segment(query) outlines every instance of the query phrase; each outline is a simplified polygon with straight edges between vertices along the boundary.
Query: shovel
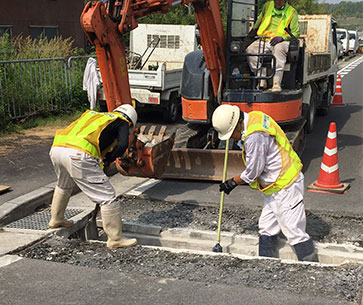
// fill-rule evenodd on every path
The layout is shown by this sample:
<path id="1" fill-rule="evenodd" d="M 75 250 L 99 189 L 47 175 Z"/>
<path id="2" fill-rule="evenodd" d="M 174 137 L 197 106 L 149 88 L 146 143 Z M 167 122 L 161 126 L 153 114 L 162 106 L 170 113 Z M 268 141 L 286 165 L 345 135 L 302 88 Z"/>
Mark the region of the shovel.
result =
<path id="1" fill-rule="evenodd" d="M 218 221 L 217 238 L 217 243 L 212 249 L 213 252 L 223 252 L 222 246 L 220 244 L 221 226 L 223 210 L 224 198 L 225 193 L 222 190 L 220 200 L 219 217 Z M 222 183 L 224 183 L 226 179 L 227 169 L 228 160 L 229 146 L 229 139 L 227 139 L 226 142 L 225 152 L 224 163 L 222 179 Z"/>

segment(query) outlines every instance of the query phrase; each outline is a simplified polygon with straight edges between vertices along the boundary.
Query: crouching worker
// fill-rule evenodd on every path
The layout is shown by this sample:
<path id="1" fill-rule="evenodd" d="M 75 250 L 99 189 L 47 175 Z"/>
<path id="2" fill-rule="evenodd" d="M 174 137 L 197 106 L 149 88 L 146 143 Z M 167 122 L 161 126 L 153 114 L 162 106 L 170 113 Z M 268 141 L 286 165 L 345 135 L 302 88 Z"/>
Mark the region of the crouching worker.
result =
<path id="1" fill-rule="evenodd" d="M 103 113 L 89 110 L 83 113 L 81 117 L 64 129 L 57 130 L 51 150 L 50 155 L 58 181 L 54 193 L 51 208 L 51 219 L 49 223 L 50 228 L 68 227 L 72 225 L 71 221 L 65 219 L 64 214 L 75 183 L 85 195 L 93 202 L 100 205 L 100 207 L 104 230 L 108 236 L 107 247 L 111 249 L 136 245 L 136 239 L 125 238 L 122 234 L 121 205 L 116 199 L 116 193 L 108 178 L 103 171 L 103 167 L 108 165 L 118 157 L 122 156 L 128 147 L 130 130 L 137 123 L 137 113 L 131 105 L 125 104 L 109 112 Z"/>
<path id="2" fill-rule="evenodd" d="M 304 186 L 304 177 L 301 171 L 302 163 L 290 144 L 285 134 L 276 122 L 269 116 L 259 111 L 253 111 L 249 113 L 241 112 L 237 106 L 227 105 L 221 105 L 213 112 L 212 121 L 213 126 L 219 134 L 219 139 L 226 140 L 230 138 L 243 141 L 242 156 L 246 168 L 240 175 L 232 178 L 220 184 L 220 190 L 228 194 L 238 185 L 247 184 L 253 189 L 259 190 L 264 196 L 264 206 L 259 221 L 259 256 L 276 257 L 277 237 L 281 230 L 288 242 L 294 248 L 299 261 L 317 261 L 317 257 L 312 240 L 306 232 L 306 218 L 303 198 Z"/>

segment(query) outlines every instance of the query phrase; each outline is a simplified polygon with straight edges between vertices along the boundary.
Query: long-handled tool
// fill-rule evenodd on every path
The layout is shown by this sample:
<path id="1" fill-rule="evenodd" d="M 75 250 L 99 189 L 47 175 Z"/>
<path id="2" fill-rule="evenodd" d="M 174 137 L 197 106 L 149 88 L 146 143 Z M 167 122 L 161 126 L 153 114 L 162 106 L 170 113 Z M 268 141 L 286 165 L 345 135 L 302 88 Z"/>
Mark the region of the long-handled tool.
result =
<path id="1" fill-rule="evenodd" d="M 225 192 L 223 191 L 221 192 L 220 203 L 219 216 L 217 234 L 217 243 L 212 249 L 213 252 L 222 252 L 222 247 L 220 244 L 221 226 L 223 210 L 224 198 Z M 223 184 L 226 180 L 227 168 L 228 163 L 229 143 L 229 139 L 226 140 L 225 154 L 224 161 L 224 165 L 222 178 L 222 182 Z"/>

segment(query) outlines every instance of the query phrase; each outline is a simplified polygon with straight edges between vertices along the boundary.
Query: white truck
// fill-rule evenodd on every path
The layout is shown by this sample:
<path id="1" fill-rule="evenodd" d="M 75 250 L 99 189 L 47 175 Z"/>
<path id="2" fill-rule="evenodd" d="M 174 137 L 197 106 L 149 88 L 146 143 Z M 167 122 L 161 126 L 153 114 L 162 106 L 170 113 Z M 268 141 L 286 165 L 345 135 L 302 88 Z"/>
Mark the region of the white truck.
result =
<path id="1" fill-rule="evenodd" d="M 185 55 L 197 49 L 196 25 L 176 25 L 154 24 L 139 24 L 137 28 L 130 32 L 130 46 L 128 54 L 128 59 L 129 63 L 128 68 L 131 95 L 134 105 L 138 111 L 148 110 L 149 108 L 161 110 L 163 114 L 163 119 L 168 122 L 176 122 L 180 117 L 181 112 L 180 91 L 180 86 Z M 98 93 L 98 98 L 101 104 L 105 99 L 102 84 Z"/>
<path id="2" fill-rule="evenodd" d="M 342 43 L 344 55 L 348 55 L 349 51 L 349 34 L 347 29 L 339 28 L 337 30 L 338 39 L 340 39 Z"/>
<path id="3" fill-rule="evenodd" d="M 358 50 L 358 32 L 354 30 L 348 30 L 349 38 L 349 53 L 356 54 Z"/>
<path id="4" fill-rule="evenodd" d="M 336 22 L 331 15 L 304 15 L 299 16 L 300 32 L 300 36 L 305 42 L 303 78 L 303 103 L 308 110 L 307 121 L 307 128 L 308 132 L 312 131 L 314 123 L 314 118 L 317 111 L 321 114 L 327 114 L 329 108 L 335 93 L 337 75 L 338 49 Z"/>

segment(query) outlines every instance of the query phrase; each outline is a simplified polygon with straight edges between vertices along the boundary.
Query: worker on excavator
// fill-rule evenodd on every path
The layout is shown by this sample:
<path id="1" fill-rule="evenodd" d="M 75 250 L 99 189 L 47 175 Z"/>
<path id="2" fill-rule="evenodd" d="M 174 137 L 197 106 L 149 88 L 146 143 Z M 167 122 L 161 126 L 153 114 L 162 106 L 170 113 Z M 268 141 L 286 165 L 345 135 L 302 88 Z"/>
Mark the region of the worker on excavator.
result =
<path id="1" fill-rule="evenodd" d="M 248 47 L 246 51 L 251 54 L 264 53 L 271 53 L 276 59 L 275 75 L 273 77 L 273 86 L 271 90 L 273 92 L 281 92 L 281 83 L 283 76 L 283 71 L 286 61 L 287 55 L 289 48 L 289 41 L 291 38 L 284 29 L 289 27 L 294 37 L 298 38 L 300 34 L 298 19 L 298 15 L 295 9 L 284 0 L 274 0 L 266 3 L 265 4 L 254 26 L 248 35 L 252 40 L 256 35 L 265 41 L 256 40 L 251 44 Z M 262 57 L 254 56 L 249 56 L 248 59 L 252 72 L 259 76 L 266 76 L 267 74 L 266 68 L 261 66 Z M 267 89 L 267 82 L 265 78 L 260 81 L 260 89 Z"/>
<path id="2" fill-rule="evenodd" d="M 120 202 L 116 200 L 116 193 L 108 178 L 102 170 L 104 166 L 106 167 L 118 157 L 122 156 L 128 147 L 130 131 L 137 123 L 137 113 L 131 105 L 125 104 L 118 107 L 111 112 L 99 112 L 88 110 L 78 119 L 65 128 L 57 130 L 50 153 L 50 157 L 58 180 L 54 192 L 51 208 L 51 219 L 49 223 L 50 228 L 68 227 L 72 225 L 71 221 L 65 219 L 64 215 L 75 183 L 85 195 L 93 202 L 99 205 L 103 222 L 104 230 L 108 236 L 107 247 L 113 249 L 135 245 L 137 240 L 125 238 L 122 234 L 121 207 Z"/>
<path id="3" fill-rule="evenodd" d="M 294 248 L 299 261 L 317 261 L 317 257 L 312 240 L 306 232 L 306 218 L 303 198 L 304 186 L 304 177 L 301 171 L 302 163 L 290 144 L 285 134 L 276 122 L 269 116 L 259 111 L 253 111 L 249 113 L 241 112 L 237 106 L 227 105 L 218 106 L 212 116 L 212 123 L 218 134 L 219 139 L 224 140 L 231 138 L 237 141 L 242 147 L 242 157 L 246 168 L 240 175 L 229 179 L 220 184 L 220 191 L 224 191 L 228 195 L 237 185 L 247 184 L 253 189 L 261 191 L 264 195 L 264 206 L 259 221 L 259 256 L 276 257 L 277 237 L 281 230 L 288 242 Z"/>

